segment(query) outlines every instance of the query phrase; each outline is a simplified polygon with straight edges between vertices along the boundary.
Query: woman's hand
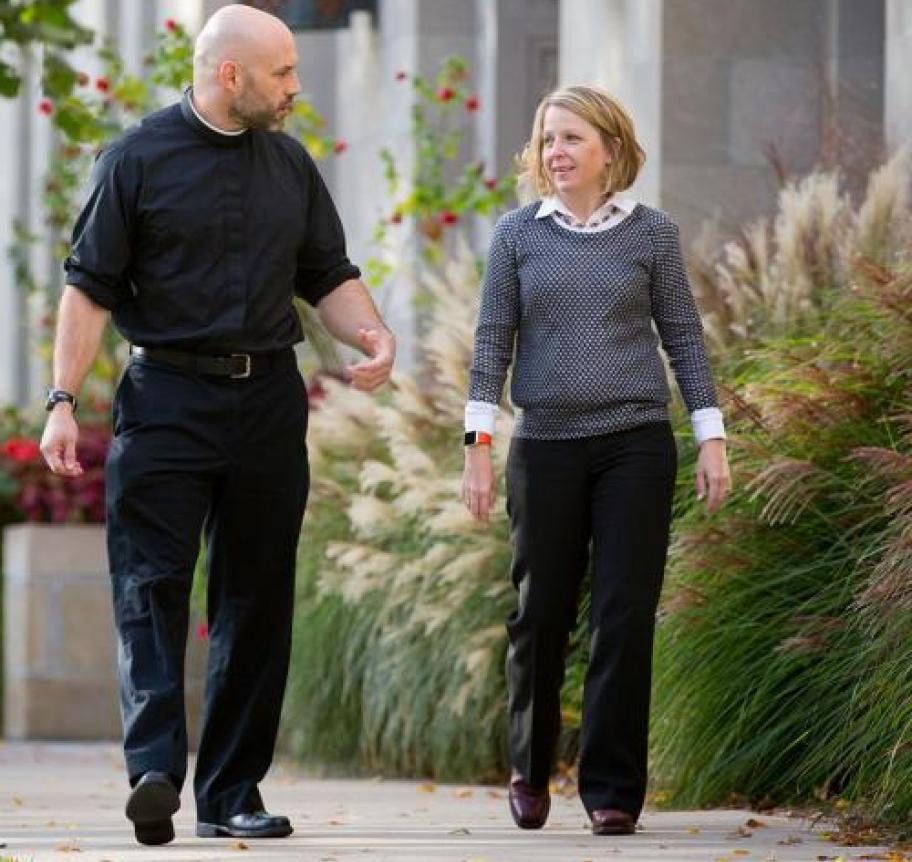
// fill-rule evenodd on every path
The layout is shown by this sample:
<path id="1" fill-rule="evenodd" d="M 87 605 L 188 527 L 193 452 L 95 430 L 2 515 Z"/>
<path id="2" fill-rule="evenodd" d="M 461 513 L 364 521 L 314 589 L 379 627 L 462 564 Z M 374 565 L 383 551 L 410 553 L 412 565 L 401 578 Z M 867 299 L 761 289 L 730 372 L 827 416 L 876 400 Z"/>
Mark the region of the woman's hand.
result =
<path id="1" fill-rule="evenodd" d="M 706 511 L 711 514 L 718 510 L 727 496 L 731 488 L 731 480 L 729 467 L 726 454 L 726 444 L 724 439 L 715 439 L 704 440 L 700 446 L 696 468 L 696 485 L 698 500 L 706 499 Z"/>
<path id="2" fill-rule="evenodd" d="M 479 444 L 465 447 L 465 463 L 463 481 L 463 499 L 468 509 L 477 520 L 487 522 L 496 498 L 496 484 L 491 455 L 491 445 Z"/>

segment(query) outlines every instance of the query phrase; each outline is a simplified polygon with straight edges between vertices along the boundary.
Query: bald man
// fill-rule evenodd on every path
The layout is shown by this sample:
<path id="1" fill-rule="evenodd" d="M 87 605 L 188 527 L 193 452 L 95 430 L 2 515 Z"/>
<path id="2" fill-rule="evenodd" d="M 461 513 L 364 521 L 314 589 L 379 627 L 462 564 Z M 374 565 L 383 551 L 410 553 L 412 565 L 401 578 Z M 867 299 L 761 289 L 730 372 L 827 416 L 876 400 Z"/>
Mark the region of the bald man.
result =
<path id="1" fill-rule="evenodd" d="M 51 469 L 61 476 L 79 476 L 76 395 L 94 360 L 108 317 L 132 347 L 114 398 L 114 437 L 106 469 L 108 548 L 113 588 L 125 754 L 131 790 L 125 811 L 141 844 L 163 844 L 175 838 L 172 821 L 188 766 L 183 677 L 191 582 L 202 534 L 207 544 L 209 652 L 203 725 L 194 780 L 198 837 L 283 837 L 293 832 L 288 818 L 267 813 L 257 787 L 271 764 L 289 660 L 296 550 L 309 484 L 306 450 L 307 396 L 292 348 L 303 336 L 293 297 L 313 303 L 330 334 L 366 355 L 348 369 L 353 386 L 370 392 L 389 378 L 396 346 L 345 251 L 344 233 L 332 201 L 308 153 L 280 130 L 299 88 L 294 37 L 277 18 L 245 6 L 231 5 L 215 13 L 198 36 L 192 85 L 179 103 L 150 115 L 103 151 L 93 169 L 87 201 L 74 229 L 60 309 L 42 450 Z"/>

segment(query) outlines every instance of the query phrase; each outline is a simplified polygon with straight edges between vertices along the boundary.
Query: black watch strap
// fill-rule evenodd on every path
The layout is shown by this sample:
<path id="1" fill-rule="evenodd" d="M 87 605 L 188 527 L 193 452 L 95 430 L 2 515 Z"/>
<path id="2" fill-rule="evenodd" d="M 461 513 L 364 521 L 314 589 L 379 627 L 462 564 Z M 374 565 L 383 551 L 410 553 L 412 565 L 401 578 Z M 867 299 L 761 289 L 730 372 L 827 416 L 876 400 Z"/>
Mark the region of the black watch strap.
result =
<path id="1" fill-rule="evenodd" d="M 63 402 L 71 403 L 73 412 L 76 411 L 78 403 L 77 398 L 71 393 L 65 390 L 59 389 L 48 389 L 46 398 L 45 409 L 49 411 L 53 410 L 56 404 Z"/>

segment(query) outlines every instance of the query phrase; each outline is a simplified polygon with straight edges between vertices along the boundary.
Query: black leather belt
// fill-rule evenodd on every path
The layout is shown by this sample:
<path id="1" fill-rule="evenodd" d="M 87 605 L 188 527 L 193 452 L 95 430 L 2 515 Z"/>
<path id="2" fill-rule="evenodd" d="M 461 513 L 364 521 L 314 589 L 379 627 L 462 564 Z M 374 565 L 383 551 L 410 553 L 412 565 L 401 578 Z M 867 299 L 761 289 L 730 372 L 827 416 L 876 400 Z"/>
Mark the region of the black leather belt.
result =
<path id="1" fill-rule="evenodd" d="M 280 358 L 285 357 L 287 351 L 255 354 L 239 353 L 220 355 L 202 354 L 160 347 L 146 347 L 131 345 L 129 354 L 136 359 L 183 369 L 201 374 L 236 379 L 246 379 L 267 373 L 275 368 Z"/>

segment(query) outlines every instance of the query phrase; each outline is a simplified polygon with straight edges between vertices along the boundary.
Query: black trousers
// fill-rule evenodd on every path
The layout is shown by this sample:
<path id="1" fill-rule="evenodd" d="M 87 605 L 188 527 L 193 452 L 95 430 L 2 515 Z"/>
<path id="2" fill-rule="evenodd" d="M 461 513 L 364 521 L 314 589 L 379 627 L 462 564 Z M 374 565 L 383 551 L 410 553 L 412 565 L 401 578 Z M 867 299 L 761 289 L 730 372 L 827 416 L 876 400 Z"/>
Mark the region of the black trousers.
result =
<path id="1" fill-rule="evenodd" d="M 560 440 L 513 439 L 507 465 L 508 508 L 514 554 L 511 576 L 518 591 L 518 608 L 507 621 L 510 644 L 507 659 L 510 748 L 513 767 L 529 784 L 546 787 L 552 769 L 560 727 L 560 697 L 569 634 L 575 625 L 580 586 L 591 560 L 591 646 L 584 691 L 579 778 L 579 792 L 587 811 L 612 807 L 639 817 L 646 790 L 648 724 L 655 615 L 664 573 L 677 462 L 675 442 L 668 422 L 591 438 Z"/>
<path id="2" fill-rule="evenodd" d="M 132 783 L 148 770 L 168 772 L 182 785 L 186 775 L 187 741 L 184 696 L 184 666 L 192 576 L 203 534 L 207 542 L 209 649 L 203 721 L 194 783 L 199 820 L 211 822 L 263 807 L 257 786 L 271 764 L 289 663 L 296 549 L 309 486 L 305 439 L 307 420 L 307 392 L 290 349 L 269 373 L 249 379 L 216 378 L 131 359 L 114 399 L 114 437 L 106 469 L 108 546 L 119 647 L 119 680 L 127 768 Z"/>

